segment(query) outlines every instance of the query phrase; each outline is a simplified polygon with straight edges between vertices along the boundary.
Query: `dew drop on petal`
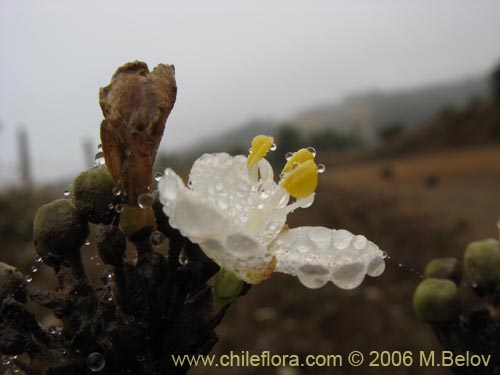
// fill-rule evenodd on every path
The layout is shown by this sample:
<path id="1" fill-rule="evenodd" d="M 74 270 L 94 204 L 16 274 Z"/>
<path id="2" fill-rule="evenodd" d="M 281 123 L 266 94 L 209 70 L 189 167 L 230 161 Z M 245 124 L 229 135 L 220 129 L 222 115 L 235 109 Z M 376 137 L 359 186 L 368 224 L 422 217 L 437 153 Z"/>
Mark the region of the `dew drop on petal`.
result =
<path id="1" fill-rule="evenodd" d="M 114 206 L 114 208 L 117 213 L 121 213 L 123 209 L 123 206 L 120 204 L 118 204 Z"/>
<path id="2" fill-rule="evenodd" d="M 308 147 L 307 149 L 313 156 L 314 157 L 316 156 L 316 152 L 315 148 L 311 147 Z"/>
<path id="3" fill-rule="evenodd" d="M 100 144 L 102 143 L 98 144 L 97 148 L 98 150 L 102 150 L 102 144 Z"/>
<path id="4" fill-rule="evenodd" d="M 120 187 L 119 189 L 116 185 L 114 188 L 113 186 L 112 192 L 114 196 L 120 196 L 122 192 L 121 193 Z"/>
<path id="5" fill-rule="evenodd" d="M 159 172 L 156 172 L 154 175 L 154 177 L 155 181 L 159 182 L 162 178 L 163 177 L 163 173 Z"/>
<path id="6" fill-rule="evenodd" d="M 27 283 L 31 283 L 33 279 L 31 275 L 26 275 L 24 278 L 25 282 Z"/>
<path id="7" fill-rule="evenodd" d="M 37 255 L 34 256 L 34 259 L 35 263 L 41 263 L 43 259 L 42 258 L 41 256 L 37 254 Z"/>
<path id="8" fill-rule="evenodd" d="M 92 372 L 98 372 L 102 370 L 105 366 L 105 358 L 102 354 L 98 352 L 94 352 L 89 355 L 86 360 L 87 366 Z"/>
<path id="9" fill-rule="evenodd" d="M 109 203 L 108 205 L 108 209 L 111 210 L 115 209 L 114 208 L 114 207 L 113 203 Z"/>
<path id="10" fill-rule="evenodd" d="M 127 156 L 131 155 L 131 151 L 128 147 L 125 151 L 125 153 Z"/>
<path id="11" fill-rule="evenodd" d="M 293 154 L 292 152 L 287 152 L 285 156 L 285 159 L 288 160 L 292 158 Z"/>
<path id="12" fill-rule="evenodd" d="M 38 268 L 34 265 L 33 265 L 30 270 L 31 270 L 32 273 L 36 273 L 38 270 Z"/>
<path id="13" fill-rule="evenodd" d="M 152 207 L 154 202 L 154 199 L 152 194 L 148 193 L 143 193 L 139 195 L 137 199 L 138 206 L 141 208 L 145 208 Z"/>
<path id="14" fill-rule="evenodd" d="M 277 145 L 273 143 L 271 147 L 270 148 L 271 151 L 275 151 L 277 149 Z"/>
<path id="15" fill-rule="evenodd" d="M 65 190 L 63 194 L 63 195 L 67 197 L 68 196 L 70 195 L 70 191 L 69 190 Z"/>
<path id="16" fill-rule="evenodd" d="M 158 231 L 154 231 L 150 236 L 150 242 L 154 247 L 158 247 L 162 245 L 162 244 L 165 240 L 165 236 L 162 232 Z"/>
<path id="17" fill-rule="evenodd" d="M 318 173 L 320 173 L 320 174 L 325 172 L 326 170 L 326 168 L 324 164 L 319 164 L 318 167 Z"/>
<path id="18" fill-rule="evenodd" d="M 89 242 L 91 241 L 87 239 L 85 242 L 85 245 L 88 246 L 89 246 L 91 242 Z"/>
<path id="19" fill-rule="evenodd" d="M 382 258 L 385 259 L 389 256 L 388 255 L 386 251 L 383 251 L 382 254 Z"/>

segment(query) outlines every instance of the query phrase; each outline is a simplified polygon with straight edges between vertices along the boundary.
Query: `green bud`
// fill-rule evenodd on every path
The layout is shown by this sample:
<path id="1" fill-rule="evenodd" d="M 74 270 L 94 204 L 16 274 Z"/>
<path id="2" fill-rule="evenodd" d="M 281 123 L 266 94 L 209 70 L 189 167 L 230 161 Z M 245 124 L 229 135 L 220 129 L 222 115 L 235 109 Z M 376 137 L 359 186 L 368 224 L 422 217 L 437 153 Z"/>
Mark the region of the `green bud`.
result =
<path id="1" fill-rule="evenodd" d="M 5 263 L 0 262 L 0 297 L 5 298 L 11 294 L 18 302 L 24 303 L 27 301 L 26 290 L 24 282 L 24 275 L 16 268 Z"/>
<path id="2" fill-rule="evenodd" d="M 233 273 L 223 268 L 221 268 L 216 276 L 214 288 L 214 298 L 217 303 L 226 304 L 231 302 L 237 298 L 241 292 L 244 285 L 244 282 L 236 277 Z"/>
<path id="3" fill-rule="evenodd" d="M 40 256 L 45 257 L 52 253 L 56 254 L 63 257 L 69 255 L 83 245 L 89 234 L 89 228 L 88 223 L 79 216 L 71 201 L 64 199 L 59 199 L 40 207 L 36 214 L 34 221 L 34 241 L 37 252 Z"/>
<path id="4" fill-rule="evenodd" d="M 438 258 L 429 262 L 424 270 L 424 274 L 425 278 L 431 278 L 448 279 L 453 281 L 457 284 L 461 283 L 460 282 L 461 276 L 461 272 L 457 258 Z"/>
<path id="5" fill-rule="evenodd" d="M 72 188 L 72 200 L 79 215 L 86 218 L 91 222 L 97 224 L 99 223 L 110 224 L 115 214 L 114 210 L 108 208 L 109 204 L 113 202 L 114 197 L 113 193 L 114 183 L 108 170 L 105 165 L 101 165 L 90 170 L 83 172 L 73 181 Z"/>
<path id="6" fill-rule="evenodd" d="M 100 257 L 106 265 L 107 264 L 117 266 L 121 264 L 126 250 L 126 245 L 127 245 L 125 236 L 119 228 L 113 225 L 99 225 L 96 230 L 95 235 L 98 249 Z"/>
<path id="7" fill-rule="evenodd" d="M 119 227 L 126 237 L 132 240 L 140 239 L 146 235 L 148 236 L 156 227 L 155 219 L 153 211 L 151 207 L 142 208 L 134 205 L 124 204 L 123 209 L 120 215 L 120 220 Z"/>
<path id="8" fill-rule="evenodd" d="M 482 241 L 472 242 L 467 246 L 464 257 L 464 270 L 468 280 L 472 284 L 484 287 L 493 286 L 500 282 L 500 241 L 493 239 L 487 239 Z"/>
<path id="9" fill-rule="evenodd" d="M 445 279 L 429 278 L 424 280 L 420 283 L 415 291 L 413 298 L 413 304 L 415 312 L 421 321 L 431 324 L 436 324 L 449 322 L 455 319 L 461 313 L 459 292 L 457 286 L 453 281 Z"/>

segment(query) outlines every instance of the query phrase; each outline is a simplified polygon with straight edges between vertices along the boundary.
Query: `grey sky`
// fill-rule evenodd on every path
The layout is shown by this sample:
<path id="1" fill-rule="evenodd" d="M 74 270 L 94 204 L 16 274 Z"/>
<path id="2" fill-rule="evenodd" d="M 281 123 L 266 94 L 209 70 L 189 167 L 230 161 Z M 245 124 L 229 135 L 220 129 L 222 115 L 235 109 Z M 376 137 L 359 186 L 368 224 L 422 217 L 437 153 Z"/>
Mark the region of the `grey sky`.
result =
<path id="1" fill-rule="evenodd" d="M 280 120 L 312 105 L 335 101 L 347 94 L 369 88 L 391 89 L 459 78 L 488 70 L 500 56 L 500 2 L 486 1 L 289 1 L 140 1 L 54 1 L 0 0 L 0 177 L 0 184 L 17 181 L 15 135 L 15 126 L 25 124 L 29 131 L 36 181 L 45 181 L 56 177 L 73 175 L 84 168 L 82 138 L 90 138 L 97 146 L 102 115 L 98 103 L 98 88 L 107 84 L 115 68 L 127 61 L 137 59 L 145 61 L 152 68 L 160 62 L 175 64 L 179 91 L 176 105 L 168 122 L 161 149 L 173 148 L 199 141 L 208 135 L 242 123 L 250 118 L 269 117 Z"/>

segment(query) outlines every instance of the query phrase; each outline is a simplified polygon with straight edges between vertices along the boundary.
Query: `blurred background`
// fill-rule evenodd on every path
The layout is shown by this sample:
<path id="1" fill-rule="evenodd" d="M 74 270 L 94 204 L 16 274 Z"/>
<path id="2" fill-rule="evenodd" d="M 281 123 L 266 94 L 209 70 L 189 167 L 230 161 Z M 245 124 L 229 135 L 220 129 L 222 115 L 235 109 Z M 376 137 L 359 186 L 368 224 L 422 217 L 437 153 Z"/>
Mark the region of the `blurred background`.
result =
<path id="1" fill-rule="evenodd" d="M 386 272 L 377 279 L 367 279 L 359 288 L 347 292 L 330 285 L 318 290 L 305 289 L 296 279 L 277 274 L 233 305 L 219 330 L 220 340 L 214 353 L 269 350 L 276 354 L 325 354 L 375 350 L 426 351 L 440 348 L 429 327 L 418 322 L 412 310 L 411 297 L 426 263 L 434 257 L 451 256 L 461 257 L 466 244 L 476 239 L 499 236 L 496 224 L 500 215 L 500 4 L 496 1 L 263 1 L 253 2 L 89 1 L 81 2 L 0 0 L 0 261 L 11 263 L 33 277 L 32 288 L 54 284 L 48 268 L 42 265 L 31 274 L 34 252 L 31 241 L 33 216 L 40 205 L 63 196 L 77 173 L 92 167 L 99 142 L 99 126 L 102 116 L 98 103 L 98 88 L 107 85 L 116 67 L 135 59 L 145 61 L 151 69 L 159 63 L 175 64 L 178 89 L 177 102 L 168 122 L 157 160 L 157 171 L 169 166 L 187 175 L 190 165 L 203 152 L 247 153 L 251 138 L 260 133 L 273 135 L 279 148 L 269 157 L 278 170 L 283 165 L 286 152 L 313 145 L 318 151 L 317 161 L 326 165 L 313 207 L 292 214 L 288 225 L 323 225 L 365 235 L 389 253 Z M 416 368 L 361 369 L 347 368 L 240 368 L 237 373 L 282 375 L 374 373 L 391 374 L 445 374 L 443 369 Z M 98 260 L 92 234 L 82 253 L 95 282 L 107 270 Z M 197 369 L 193 374 L 233 374 L 235 369 Z M 52 321 L 45 311 L 32 307 L 48 325 Z"/>

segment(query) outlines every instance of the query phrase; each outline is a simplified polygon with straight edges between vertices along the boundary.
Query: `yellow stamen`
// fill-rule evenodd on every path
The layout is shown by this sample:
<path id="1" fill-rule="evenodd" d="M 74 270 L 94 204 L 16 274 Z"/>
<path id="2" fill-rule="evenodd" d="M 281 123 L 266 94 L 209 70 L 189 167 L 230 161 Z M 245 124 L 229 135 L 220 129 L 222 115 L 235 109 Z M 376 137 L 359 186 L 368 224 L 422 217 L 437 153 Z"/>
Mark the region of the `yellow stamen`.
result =
<path id="1" fill-rule="evenodd" d="M 315 161 L 314 160 L 314 155 L 308 150 L 304 148 L 303 148 L 294 153 L 293 153 L 292 157 L 287 160 L 287 162 L 282 171 L 282 173 L 288 173 L 293 169 L 295 164 L 300 164 L 304 163 L 309 160 Z"/>
<path id="2" fill-rule="evenodd" d="M 292 197 L 299 198 L 304 198 L 315 192 L 318 182 L 318 168 L 315 162 L 309 159 L 300 164 L 296 164 L 289 172 L 284 172 L 287 173 L 279 185 L 286 190 Z"/>
<path id="3" fill-rule="evenodd" d="M 251 144 L 252 150 L 247 160 L 247 166 L 250 167 L 256 164 L 266 155 L 273 145 L 274 141 L 272 137 L 262 135 L 258 135 L 253 139 Z"/>

